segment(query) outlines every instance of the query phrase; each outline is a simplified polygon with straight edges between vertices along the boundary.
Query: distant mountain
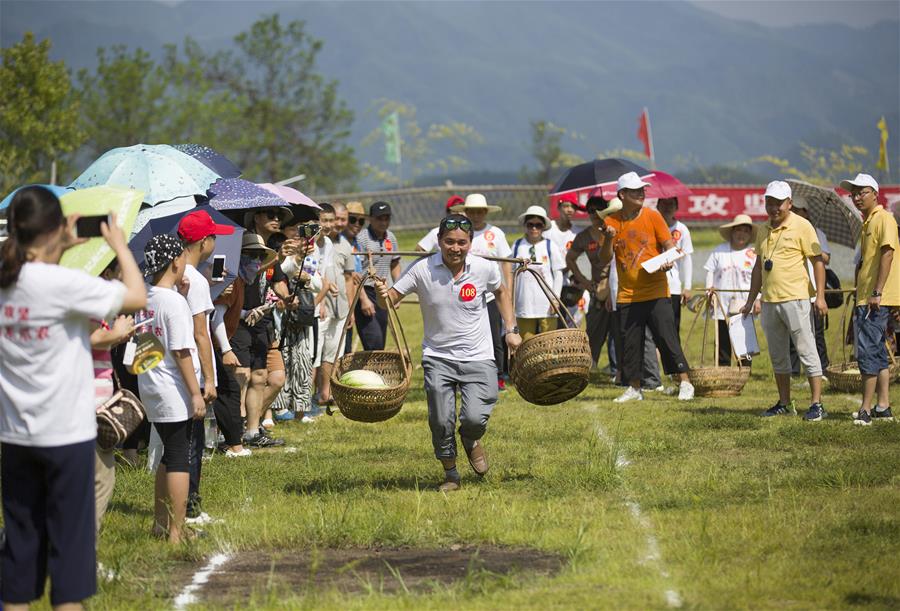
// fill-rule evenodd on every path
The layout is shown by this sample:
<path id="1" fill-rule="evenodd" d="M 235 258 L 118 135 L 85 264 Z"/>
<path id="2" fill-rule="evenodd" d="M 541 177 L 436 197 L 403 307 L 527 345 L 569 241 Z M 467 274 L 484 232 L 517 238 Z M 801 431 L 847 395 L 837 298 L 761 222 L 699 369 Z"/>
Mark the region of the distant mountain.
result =
<path id="1" fill-rule="evenodd" d="M 639 147 L 635 133 L 641 107 L 649 107 L 659 167 L 672 168 L 680 158 L 707 164 L 724 164 L 764 154 L 787 155 L 797 150 L 798 142 L 857 143 L 875 150 L 878 140 L 876 121 L 884 114 L 892 131 L 892 159 L 897 159 L 900 146 L 900 28 L 895 20 L 860 30 L 836 24 L 773 29 L 723 18 L 684 2 L 270 2 L 50 2 L 3 0 L 0 4 L 0 44 L 15 44 L 27 30 L 53 40 L 53 54 L 75 69 L 94 66 L 96 46 L 126 43 L 158 54 L 162 45 L 192 36 L 208 49 L 228 48 L 232 37 L 262 15 L 277 12 L 283 20 L 306 19 L 309 33 L 325 41 L 319 64 L 321 72 L 340 81 L 339 91 L 357 113 L 354 144 L 376 125 L 371 102 L 383 97 L 417 105 L 419 122 L 459 120 L 473 125 L 486 141 L 468 152 L 472 171 L 513 171 L 530 162 L 528 125 L 530 119 L 545 119 L 583 134 L 584 141 L 571 141 L 571 151 L 588 158 L 603 150 Z M 360 151 L 360 157 L 378 160 L 381 150 Z"/>

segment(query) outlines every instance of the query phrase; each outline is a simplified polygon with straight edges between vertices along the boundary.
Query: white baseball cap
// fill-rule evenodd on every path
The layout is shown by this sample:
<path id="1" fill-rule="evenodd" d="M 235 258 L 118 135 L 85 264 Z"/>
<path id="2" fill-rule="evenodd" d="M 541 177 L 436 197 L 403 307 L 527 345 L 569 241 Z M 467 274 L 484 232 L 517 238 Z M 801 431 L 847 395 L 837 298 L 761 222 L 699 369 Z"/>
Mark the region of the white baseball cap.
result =
<path id="1" fill-rule="evenodd" d="M 871 187 L 874 191 L 879 192 L 879 187 L 877 181 L 870 175 L 862 173 L 858 173 L 854 179 L 841 180 L 840 187 L 845 190 L 850 192 L 853 187 Z"/>
<path id="2" fill-rule="evenodd" d="M 630 189 L 635 190 L 651 186 L 651 184 L 642 180 L 641 179 L 636 172 L 632 171 L 624 174 L 619 177 L 617 183 L 617 191 L 621 191 L 623 189 Z"/>
<path id="3" fill-rule="evenodd" d="M 771 197 L 778 200 L 784 200 L 792 197 L 792 193 L 790 185 L 786 182 L 777 180 L 768 183 L 764 196 L 767 197 Z"/>

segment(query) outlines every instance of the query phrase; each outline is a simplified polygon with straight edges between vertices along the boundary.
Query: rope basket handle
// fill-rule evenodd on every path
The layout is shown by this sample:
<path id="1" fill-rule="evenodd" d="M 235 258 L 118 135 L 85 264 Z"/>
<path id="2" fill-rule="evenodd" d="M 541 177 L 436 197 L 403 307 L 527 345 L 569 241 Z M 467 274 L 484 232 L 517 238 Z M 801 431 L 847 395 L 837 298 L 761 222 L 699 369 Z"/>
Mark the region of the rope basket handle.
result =
<path id="1" fill-rule="evenodd" d="M 543 274 L 532 268 L 527 260 L 522 260 L 522 264 L 515 270 L 513 287 L 511 287 L 512 293 L 512 302 L 514 312 L 515 310 L 515 300 L 516 296 L 515 283 L 519 281 L 519 275 L 526 273 L 530 273 L 535 279 L 548 300 L 555 316 L 559 318 L 568 329 L 578 328 L 568 309 L 564 307 L 558 296 L 555 295 L 543 276 Z"/>
<path id="2" fill-rule="evenodd" d="M 397 347 L 403 369 L 403 377 L 410 382 L 411 358 L 406 337 L 398 315 L 393 305 L 389 303 L 386 309 L 389 327 Z M 348 332 L 353 327 L 349 316 L 353 313 L 363 291 L 365 283 L 368 279 L 377 277 L 372 258 L 372 252 L 368 253 L 369 265 L 367 270 L 363 273 L 344 325 L 343 331 L 334 356 L 332 362 L 336 368 L 340 353 L 341 346 L 345 344 Z M 399 336 L 396 328 L 400 329 Z"/>
<path id="3" fill-rule="evenodd" d="M 727 323 L 728 316 L 718 296 L 718 291 L 715 289 L 710 289 L 710 295 L 704 295 L 701 304 L 702 307 L 698 308 L 690 327 L 687 338 L 686 343 L 689 343 L 694 331 L 697 321 L 702 314 L 709 313 L 714 310 L 717 303 Z M 700 367 L 705 367 L 705 352 L 708 334 L 708 328 L 711 316 L 704 316 L 704 322 L 703 339 L 701 345 Z M 741 360 L 737 355 L 734 348 L 733 342 L 730 342 L 731 352 L 737 362 L 739 370 L 743 367 Z M 715 353 L 714 358 L 718 359 L 719 341 L 718 332 L 716 332 L 714 340 L 715 348 Z"/>

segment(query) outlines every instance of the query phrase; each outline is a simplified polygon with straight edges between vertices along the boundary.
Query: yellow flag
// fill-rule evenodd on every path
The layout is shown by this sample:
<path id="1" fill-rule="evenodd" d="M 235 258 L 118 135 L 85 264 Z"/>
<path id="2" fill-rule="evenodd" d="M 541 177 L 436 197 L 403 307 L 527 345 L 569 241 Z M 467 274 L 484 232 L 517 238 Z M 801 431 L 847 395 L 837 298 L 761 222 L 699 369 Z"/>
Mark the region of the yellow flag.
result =
<path id="1" fill-rule="evenodd" d="M 887 124 L 883 115 L 877 125 L 877 126 L 880 131 L 880 141 L 879 158 L 875 168 L 886 171 L 889 171 L 889 166 L 887 154 L 887 148 L 886 146 L 888 138 L 888 133 Z"/>

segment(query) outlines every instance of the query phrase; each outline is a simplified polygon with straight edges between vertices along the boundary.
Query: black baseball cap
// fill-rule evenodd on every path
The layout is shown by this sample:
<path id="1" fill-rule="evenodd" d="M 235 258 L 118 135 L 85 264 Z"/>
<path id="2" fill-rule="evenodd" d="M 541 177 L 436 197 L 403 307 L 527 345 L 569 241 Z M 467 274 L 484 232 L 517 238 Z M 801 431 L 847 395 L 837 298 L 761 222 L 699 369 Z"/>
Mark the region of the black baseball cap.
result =
<path id="1" fill-rule="evenodd" d="M 389 203 L 382 201 L 378 201 L 370 205 L 369 211 L 369 216 L 376 217 L 386 215 L 391 215 L 391 207 Z"/>

